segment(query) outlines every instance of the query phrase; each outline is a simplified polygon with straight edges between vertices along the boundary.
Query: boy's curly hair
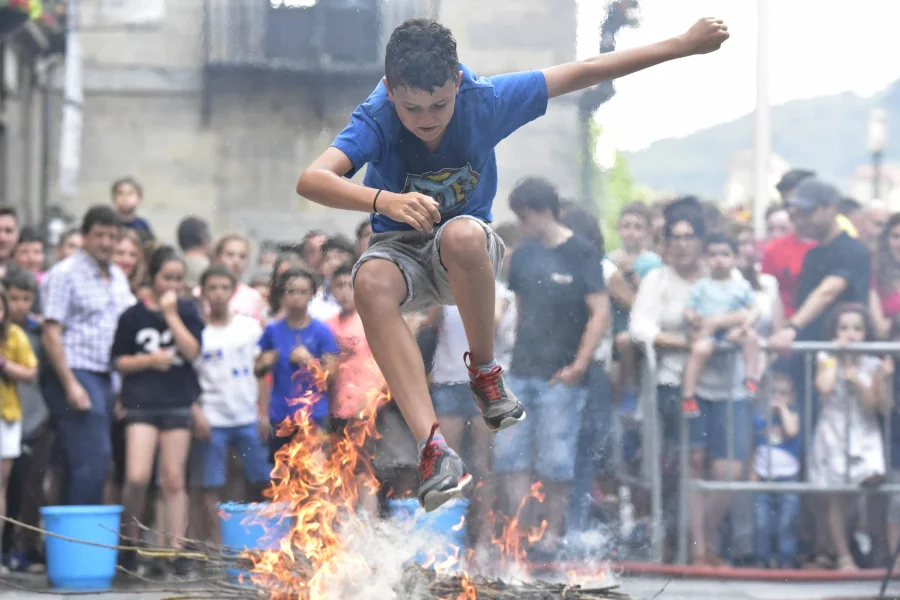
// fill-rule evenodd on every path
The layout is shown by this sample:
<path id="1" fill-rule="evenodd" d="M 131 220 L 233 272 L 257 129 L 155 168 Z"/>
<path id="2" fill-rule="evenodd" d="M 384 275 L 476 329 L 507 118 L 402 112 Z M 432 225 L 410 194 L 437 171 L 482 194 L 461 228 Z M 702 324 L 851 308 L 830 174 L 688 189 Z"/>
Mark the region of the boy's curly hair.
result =
<path id="1" fill-rule="evenodd" d="M 395 28 L 387 44 L 385 54 L 385 74 L 389 88 L 406 87 L 431 93 L 437 88 L 444 86 L 448 81 L 458 81 L 459 63 L 456 42 L 450 30 L 433 19 L 421 18 L 412 18 L 406 20 Z"/>

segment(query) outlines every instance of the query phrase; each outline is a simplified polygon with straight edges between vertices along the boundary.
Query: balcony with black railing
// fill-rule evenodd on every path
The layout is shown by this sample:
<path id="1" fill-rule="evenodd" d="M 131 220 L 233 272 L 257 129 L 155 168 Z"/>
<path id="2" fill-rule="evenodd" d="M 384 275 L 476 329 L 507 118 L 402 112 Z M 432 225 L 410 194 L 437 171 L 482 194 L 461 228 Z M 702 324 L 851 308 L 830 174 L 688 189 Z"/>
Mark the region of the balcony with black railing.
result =
<path id="1" fill-rule="evenodd" d="M 403 18 L 414 15 L 421 1 L 415 0 L 393 0 L 386 4 L 380 0 L 204 0 L 205 15 L 204 24 L 205 62 L 209 69 L 234 69 L 275 70 L 322 75 L 379 76 L 383 68 L 383 49 L 387 31 Z M 391 5 L 386 11 L 384 4 Z"/>

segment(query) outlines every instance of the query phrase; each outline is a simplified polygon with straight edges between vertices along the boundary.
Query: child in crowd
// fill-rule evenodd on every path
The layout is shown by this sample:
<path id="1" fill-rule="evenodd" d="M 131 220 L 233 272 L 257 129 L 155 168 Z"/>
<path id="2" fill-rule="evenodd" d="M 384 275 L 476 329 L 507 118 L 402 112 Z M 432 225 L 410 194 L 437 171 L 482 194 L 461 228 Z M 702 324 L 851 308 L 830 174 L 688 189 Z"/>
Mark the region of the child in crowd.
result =
<path id="1" fill-rule="evenodd" d="M 6 516 L 7 487 L 14 462 L 21 454 L 23 431 L 23 410 L 16 382 L 32 382 L 36 379 L 38 362 L 26 335 L 22 329 L 11 320 L 8 292 L 0 286 L 0 417 L 0 477 L 0 516 Z M 0 564 L 0 574 L 8 574 L 8 569 Z M 4 526 L 0 521 L 0 533 Z"/>
<path id="2" fill-rule="evenodd" d="M 710 276 L 702 278 L 692 285 L 685 315 L 686 319 L 694 329 L 694 340 L 684 374 L 682 388 L 684 414 L 689 417 L 697 417 L 701 414 L 694 394 L 698 378 L 715 349 L 716 342 L 723 340 L 740 347 L 746 374 L 758 373 L 759 349 L 758 340 L 753 327 L 759 316 L 759 311 L 749 283 L 742 277 L 735 277 L 734 272 L 737 247 L 736 241 L 721 234 L 713 233 L 706 237 L 704 248 Z M 744 383 L 747 396 L 752 398 L 757 388 L 756 380 L 748 375 Z"/>
<path id="3" fill-rule="evenodd" d="M 265 304 L 266 314 L 268 315 L 270 311 L 269 299 L 270 289 L 270 282 L 272 277 L 273 265 L 266 266 L 257 266 L 253 271 L 249 280 L 249 285 L 260 294 Z M 275 260 L 277 261 L 277 256 Z"/>
<path id="4" fill-rule="evenodd" d="M 269 433 L 268 415 L 260 409 L 258 384 L 254 374 L 254 364 L 263 327 L 256 320 L 230 311 L 229 303 L 238 283 L 232 271 L 221 265 L 213 265 L 201 277 L 203 297 L 210 307 L 207 323 L 202 335 L 202 351 L 194 363 L 201 388 L 200 402 L 193 405 L 195 435 L 203 444 L 203 485 L 208 526 L 215 544 L 221 542 L 221 534 L 218 527 L 217 502 L 224 500 L 220 492 L 226 483 L 229 452 L 234 446 L 241 455 L 245 474 L 253 489 L 251 495 L 256 500 L 262 500 L 262 492 L 269 479 L 267 452 L 263 444 Z"/>
<path id="5" fill-rule="evenodd" d="M 147 265 L 153 295 L 127 309 L 120 317 L 111 349 L 113 367 L 122 375 L 121 403 L 124 409 L 126 462 L 123 501 L 125 507 L 124 528 L 130 539 L 140 538 L 140 531 L 132 519 L 142 517 L 158 448 L 163 508 L 162 530 L 172 547 L 178 548 L 187 526 L 186 468 L 192 428 L 192 406 L 199 396 L 199 386 L 192 362 L 199 354 L 204 323 L 193 301 L 183 300 L 185 265 L 172 247 L 164 246 L 154 252 Z M 137 556 L 133 551 L 121 554 L 123 567 L 133 572 L 137 567 Z M 188 570 L 188 563 L 180 557 L 174 564 L 177 575 L 185 575 Z"/>
<path id="6" fill-rule="evenodd" d="M 752 480 L 786 482 L 798 481 L 801 469 L 802 440 L 800 434 L 800 417 L 792 378 L 789 372 L 775 367 L 770 374 L 768 404 L 757 413 L 754 420 L 756 447 L 753 460 Z M 799 512 L 800 496 L 794 493 L 757 493 L 755 497 L 756 525 L 756 561 L 763 567 L 773 566 L 790 569 L 795 567 L 797 548 L 797 519 Z M 773 539 L 776 545 L 773 553 Z"/>
<path id="7" fill-rule="evenodd" d="M 322 246 L 322 257 L 320 269 L 324 282 L 310 304 L 309 311 L 312 317 L 323 321 L 327 321 L 341 312 L 340 306 L 333 295 L 331 287 L 331 279 L 336 269 L 345 263 L 355 261 L 355 245 L 343 235 L 338 234 L 329 238 Z"/>
<path id="8" fill-rule="evenodd" d="M 309 368 L 310 362 L 319 361 L 331 379 L 337 371 L 337 356 L 340 351 L 334 336 L 328 326 L 308 315 L 308 306 L 317 289 L 317 279 L 308 271 L 297 268 L 290 268 L 279 276 L 272 298 L 273 304 L 282 308 L 284 316 L 266 326 L 259 343 L 261 353 L 256 361 L 255 370 L 257 378 L 272 373 L 271 397 L 268 409 L 270 423 L 275 432 L 270 441 L 270 452 L 273 457 L 284 446 L 290 443 L 293 435 L 295 413 L 303 406 L 296 401 L 309 393 L 317 394 L 310 411 L 310 419 L 324 430 L 328 412 L 327 389 L 314 389 L 315 382 Z"/>
<path id="9" fill-rule="evenodd" d="M 56 261 L 59 262 L 69 257 L 82 247 L 82 236 L 79 229 L 70 229 L 63 233 L 56 245 L 54 252 Z"/>
<path id="10" fill-rule="evenodd" d="M 267 297 L 269 308 L 268 321 L 284 317 L 277 290 L 279 284 L 281 275 L 291 268 L 296 268 L 308 270 L 306 264 L 298 253 L 294 252 L 285 252 L 278 256 L 273 266 L 270 277 Z"/>
<path id="11" fill-rule="evenodd" d="M 331 403 L 329 425 L 333 443 L 337 443 L 344 437 L 354 435 L 369 422 L 373 429 L 362 429 L 366 432 L 365 445 L 360 449 L 360 460 L 370 465 L 374 458 L 375 439 L 374 420 L 370 416 L 378 409 L 377 402 L 386 396 L 386 384 L 368 346 L 361 319 L 356 311 L 352 279 L 353 262 L 347 262 L 332 273 L 331 290 L 342 311 L 327 322 L 334 335 L 340 350 L 337 369 L 329 394 Z M 378 513 L 377 497 L 373 488 L 374 482 L 359 476 L 358 494 L 360 507 L 374 517 Z M 360 473 L 365 473 L 365 466 L 361 465 Z"/>
<path id="12" fill-rule="evenodd" d="M 884 446 L 878 415 L 882 402 L 873 386 L 878 368 L 885 368 L 879 358 L 855 353 L 833 354 L 820 352 L 817 357 L 817 366 L 815 384 L 820 397 L 821 406 L 813 440 L 809 477 L 810 482 L 819 486 L 874 485 L 883 480 L 885 473 Z M 845 345 L 863 342 L 872 337 L 866 307 L 855 304 L 841 304 L 835 308 L 826 326 L 826 334 L 837 344 Z M 837 558 L 837 569 L 847 571 L 857 570 L 848 543 L 847 529 L 848 500 L 854 500 L 853 496 L 835 494 L 826 497 L 828 537 Z"/>
<path id="13" fill-rule="evenodd" d="M 634 202 L 623 207 L 619 215 L 617 229 L 622 247 L 608 254 L 607 258 L 613 263 L 628 285 L 630 293 L 624 296 L 617 295 L 614 286 L 610 287 L 613 310 L 613 326 L 614 346 L 619 365 L 617 387 L 621 395 L 623 404 L 636 404 L 637 390 L 637 353 L 628 330 L 629 313 L 638 285 L 635 274 L 635 262 L 652 245 L 651 232 L 651 211 L 649 206 L 640 202 Z"/>
<path id="14" fill-rule="evenodd" d="M 19 381 L 17 387 L 22 409 L 22 453 L 14 460 L 7 491 L 8 515 L 34 526 L 40 525 L 39 508 L 44 505 L 43 481 L 49 459 L 50 445 L 50 434 L 47 426 L 49 413 L 37 381 Z M 37 282 L 33 274 L 23 268 L 10 268 L 3 279 L 8 294 L 9 320 L 24 332 L 38 361 L 38 369 L 42 361 L 41 323 L 31 314 L 38 288 Z M 29 569 L 29 563 L 42 562 L 43 543 L 40 537 L 33 532 L 6 528 L 3 532 L 3 548 L 10 553 L 9 564 L 20 569 Z M 21 543 L 17 545 L 24 552 L 12 553 L 14 533 L 18 533 Z"/>
<path id="15" fill-rule="evenodd" d="M 13 260 L 16 265 L 32 273 L 40 284 L 45 274 L 44 270 L 46 257 L 45 252 L 44 243 L 37 231 L 30 227 L 25 227 L 20 231 L 18 241 L 13 252 Z"/>
<path id="16" fill-rule="evenodd" d="M 143 199 L 143 188 L 133 177 L 124 177 L 114 182 L 111 187 L 111 197 L 118 216 L 123 226 L 136 231 L 142 241 L 155 239 L 148 221 L 137 215 L 138 209 Z"/>
<path id="17" fill-rule="evenodd" d="M 242 278 L 246 270 L 251 247 L 248 239 L 239 234 L 232 233 L 221 237 L 214 248 L 213 263 L 221 263 L 231 270 L 238 282 L 237 289 L 231 301 L 230 308 L 234 313 L 248 316 L 255 319 L 262 324 L 266 322 L 266 305 L 259 292 L 242 282 Z"/>

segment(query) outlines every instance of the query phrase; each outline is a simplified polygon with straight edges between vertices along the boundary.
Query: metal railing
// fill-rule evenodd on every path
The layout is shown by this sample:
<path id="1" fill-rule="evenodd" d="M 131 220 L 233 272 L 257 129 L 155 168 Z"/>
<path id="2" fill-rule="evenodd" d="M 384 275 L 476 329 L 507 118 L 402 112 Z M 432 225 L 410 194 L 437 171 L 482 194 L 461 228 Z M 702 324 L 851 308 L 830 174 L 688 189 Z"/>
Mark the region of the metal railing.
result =
<path id="1" fill-rule="evenodd" d="M 729 469 L 726 480 L 698 480 L 691 477 L 689 435 L 690 419 L 682 415 L 679 424 L 679 475 L 677 539 L 677 560 L 681 565 L 688 562 L 691 496 L 695 493 L 731 493 L 736 492 L 842 494 L 885 494 L 900 493 L 900 484 L 883 484 L 876 486 L 850 485 L 850 453 L 849 402 L 843 402 L 847 421 L 845 451 L 845 484 L 841 486 L 825 486 L 805 481 L 774 481 L 772 477 L 771 460 L 772 443 L 770 434 L 772 409 L 766 383 L 761 394 L 767 416 L 766 444 L 769 449 L 770 468 L 764 481 L 735 480 L 733 470 Z M 662 562 L 664 543 L 662 459 L 664 446 L 658 400 L 657 377 L 657 353 L 654 347 L 643 347 L 643 361 L 639 404 L 642 412 L 642 460 L 640 477 L 620 471 L 621 461 L 617 461 L 617 474 L 623 483 L 650 491 L 652 517 L 651 558 L 652 562 Z M 862 343 L 842 346 L 831 342 L 795 342 L 790 349 L 793 354 L 804 354 L 803 395 L 801 399 L 800 431 L 803 441 L 804 472 L 808 475 L 816 426 L 814 400 L 814 356 L 819 351 L 835 355 L 856 354 L 900 356 L 900 343 Z M 885 477 L 891 472 L 891 413 L 894 409 L 892 381 L 885 390 L 890 395 L 883 421 L 883 445 L 885 456 Z M 735 429 L 734 400 L 725 400 L 727 413 L 727 460 L 735 461 Z M 734 347 L 721 343 L 716 353 L 730 352 L 732 363 L 740 358 Z M 842 370 L 839 372 L 836 394 L 843 394 Z M 752 469 L 752 453 L 745 464 Z M 738 389 L 741 382 L 733 381 L 732 389 Z M 739 369 L 731 368 L 732 377 Z"/>
<path id="2" fill-rule="evenodd" d="M 663 443 L 657 408 L 656 371 L 656 355 L 654 349 L 650 348 L 645 351 L 641 361 L 641 367 L 638 405 L 641 416 L 641 455 L 640 474 L 636 476 L 624 470 L 624 461 L 620 458 L 622 441 L 617 438 L 614 452 L 617 481 L 641 489 L 650 494 L 651 516 L 651 562 L 662 562 L 665 537 L 663 524 L 662 461 Z"/>
<path id="3" fill-rule="evenodd" d="M 301 7 L 268 0 L 204 0 L 204 59 L 207 66 L 252 68 L 317 73 L 380 75 L 383 69 L 385 43 L 394 27 L 407 18 L 427 13 L 430 3 L 424 0 L 320 0 Z"/>

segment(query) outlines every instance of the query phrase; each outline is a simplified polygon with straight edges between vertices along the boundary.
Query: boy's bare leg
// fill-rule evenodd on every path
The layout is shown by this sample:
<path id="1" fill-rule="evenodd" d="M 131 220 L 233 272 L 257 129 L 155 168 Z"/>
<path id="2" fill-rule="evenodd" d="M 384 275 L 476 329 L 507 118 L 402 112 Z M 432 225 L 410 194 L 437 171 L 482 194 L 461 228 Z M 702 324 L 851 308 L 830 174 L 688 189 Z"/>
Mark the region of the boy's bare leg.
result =
<path id="1" fill-rule="evenodd" d="M 446 224 L 441 234 L 439 250 L 442 264 L 447 270 L 448 280 L 465 328 L 470 349 L 464 358 L 470 374 L 473 397 L 481 410 L 484 421 L 492 431 L 499 431 L 512 426 L 525 419 L 525 411 L 502 377 L 502 369 L 494 359 L 495 323 L 494 319 L 495 299 L 495 275 L 488 248 L 489 240 L 484 226 L 473 219 L 458 219 Z"/>
<path id="2" fill-rule="evenodd" d="M 741 327 L 736 327 L 729 330 L 725 338 L 727 342 L 740 346 L 742 358 L 744 362 L 745 384 L 748 394 L 755 395 L 757 386 L 757 381 L 759 374 L 759 367 L 760 355 L 758 337 L 754 330 Z"/>
<path id="3" fill-rule="evenodd" d="M 392 262 L 382 259 L 371 259 L 362 264 L 358 269 L 354 285 L 356 303 L 372 353 L 384 376 L 392 395 L 418 444 L 420 482 L 417 499 L 428 513 L 457 495 L 473 482 L 462 461 L 438 433 L 438 426 L 427 383 L 423 359 L 415 338 L 401 315 L 400 305 L 407 294 L 406 283 L 398 267 Z"/>
<path id="4" fill-rule="evenodd" d="M 495 277 L 487 247 L 487 236 L 482 225 L 470 219 L 459 219 L 447 224 L 441 235 L 440 257 L 447 270 L 447 276 L 464 325 L 472 359 L 475 366 L 489 365 L 494 359 L 494 343 Z"/>
<path id="5" fill-rule="evenodd" d="M 749 329 L 745 334 L 741 345 L 742 349 L 743 358 L 745 365 L 745 377 L 749 383 L 755 384 L 759 377 L 760 373 L 759 360 L 760 362 L 760 351 L 758 337 L 755 331 Z"/>
<path id="6" fill-rule="evenodd" d="M 400 270 L 393 262 L 381 259 L 371 259 L 360 265 L 354 283 L 356 306 L 362 321 L 369 346 L 395 400 L 416 441 L 420 442 L 428 437 L 436 418 L 427 383 L 423 360 L 415 338 L 403 318 L 400 307 L 407 294 L 406 283 Z"/>
<path id="7" fill-rule="evenodd" d="M 714 348 L 713 340 L 708 339 L 704 339 L 693 342 L 691 352 L 685 368 L 682 384 L 682 394 L 684 398 L 694 398 L 696 391 L 696 384 L 702 371 Z"/>

